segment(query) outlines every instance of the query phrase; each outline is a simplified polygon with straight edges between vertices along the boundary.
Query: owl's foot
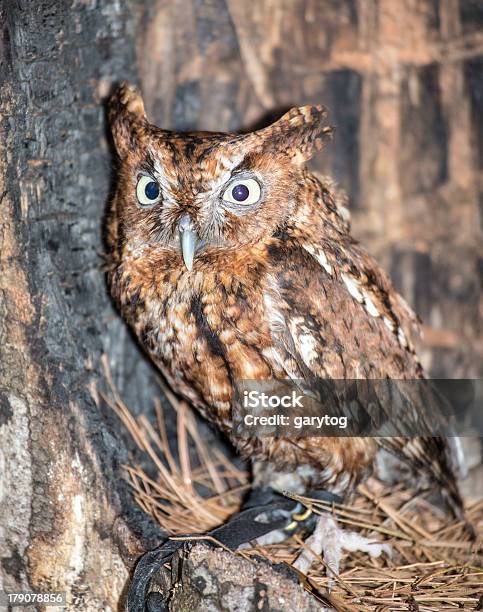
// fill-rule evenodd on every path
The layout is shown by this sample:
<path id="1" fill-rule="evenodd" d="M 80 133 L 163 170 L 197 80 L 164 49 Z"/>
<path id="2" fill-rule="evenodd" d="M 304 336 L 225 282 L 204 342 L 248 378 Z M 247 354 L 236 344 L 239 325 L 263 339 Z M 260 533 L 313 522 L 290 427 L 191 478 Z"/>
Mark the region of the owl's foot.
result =
<path id="1" fill-rule="evenodd" d="M 298 503 L 293 510 L 277 510 L 275 514 L 272 513 L 271 518 L 284 519 L 286 523 L 285 527 L 271 531 L 253 540 L 256 545 L 264 546 L 279 543 L 289 538 L 296 530 L 302 526 L 306 528 L 308 526 L 306 522 L 312 515 L 312 509 L 304 509 L 302 505 Z M 259 521 L 267 520 L 263 514 L 256 518 Z M 239 548 L 248 548 L 251 546 L 247 543 Z"/>
<path id="2" fill-rule="evenodd" d="M 316 526 L 311 536 L 305 541 L 306 547 L 296 560 L 293 567 L 305 575 L 316 558 L 322 554 L 328 569 L 329 583 L 329 590 L 333 582 L 333 578 L 338 576 L 339 572 L 342 550 L 353 552 L 358 551 L 366 552 L 373 558 L 379 557 L 383 551 L 390 557 L 392 552 L 389 544 L 380 544 L 355 532 L 347 532 L 341 529 L 333 517 L 327 513 L 318 517 Z"/>
<path id="3" fill-rule="evenodd" d="M 285 519 L 285 527 L 268 531 L 260 537 L 251 540 L 252 544 L 263 546 L 279 543 L 287 539 L 300 529 L 312 531 L 316 524 L 317 515 L 314 514 L 311 506 L 305 506 L 300 503 L 294 501 L 294 505 L 289 510 L 287 506 L 283 508 L 275 509 L 275 514 L 262 513 L 257 517 L 257 521 L 264 521 L 268 522 L 268 516 L 282 520 Z M 262 503 L 267 504 L 272 501 L 284 499 L 286 501 L 294 499 L 290 492 L 284 491 L 282 495 L 274 490 L 267 488 L 257 488 L 252 490 L 245 506 L 249 508 L 253 506 L 257 506 Z M 314 490 L 310 492 L 309 497 L 332 503 L 333 502 L 339 503 L 343 500 L 336 495 L 323 490 Z M 247 543 L 242 545 L 243 549 L 251 546 Z"/>

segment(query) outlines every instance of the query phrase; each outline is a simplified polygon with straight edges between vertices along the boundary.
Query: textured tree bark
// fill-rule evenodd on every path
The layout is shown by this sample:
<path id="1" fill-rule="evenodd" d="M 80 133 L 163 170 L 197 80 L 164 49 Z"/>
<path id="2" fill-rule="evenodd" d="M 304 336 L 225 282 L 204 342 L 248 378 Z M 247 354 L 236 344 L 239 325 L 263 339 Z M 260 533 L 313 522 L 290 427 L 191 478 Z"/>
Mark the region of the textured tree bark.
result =
<path id="1" fill-rule="evenodd" d="M 91 394 L 92 382 L 101 373 L 100 354 L 110 353 L 120 391 L 126 395 L 130 385 L 143 401 L 150 391 L 140 392 L 144 385 L 153 392 L 153 376 L 112 310 L 103 279 L 101 231 L 103 212 L 109 192 L 110 158 L 105 132 L 103 102 L 113 79 L 136 77 L 134 41 L 139 15 L 113 2 L 90 3 L 4 2 L 0 9 L 2 26 L 0 179 L 1 209 L 0 234 L 0 589 L 38 589 L 46 591 L 67 591 L 71 602 L 77 601 L 80 609 L 116 609 L 128 576 L 129 553 L 159 541 L 160 530 L 137 509 L 121 478 L 119 465 L 127 460 L 127 448 L 113 418 L 98 409 Z"/>
<path id="2" fill-rule="evenodd" d="M 216 610 L 224 611 L 245 610 L 269 610 L 273 611 L 302 610 L 309 612 L 321 610 L 322 605 L 306 591 L 302 590 L 293 577 L 281 565 L 274 571 L 266 562 L 255 560 L 247 560 L 220 549 L 214 551 L 198 543 L 187 553 L 177 553 L 172 565 L 172 595 L 169 602 L 169 609 L 174 612 L 196 610 L 202 612 Z"/>
<path id="3" fill-rule="evenodd" d="M 0 91 L 0 240 L 0 589 L 31 588 L 68 591 L 86 609 L 117 609 L 136 553 L 157 543 L 161 532 L 137 509 L 120 476 L 120 465 L 128 460 L 130 443 L 117 421 L 95 397 L 94 384 L 102 376 L 101 355 L 108 354 L 118 390 L 133 411 L 150 412 L 152 398 L 159 393 L 153 373 L 112 307 L 106 291 L 102 265 L 102 222 L 112 180 L 110 147 L 103 105 L 113 83 L 125 78 L 141 84 L 151 118 L 164 128 L 233 130 L 252 127 L 293 105 L 315 102 L 326 104 L 337 130 L 335 143 L 315 163 L 316 169 L 333 174 L 350 195 L 356 232 L 392 271 L 398 286 L 426 320 L 428 343 L 424 359 L 435 375 L 478 376 L 482 374 L 481 219 L 483 148 L 483 44 L 481 3 L 455 0 L 344 1 L 140 0 L 124 3 L 113 0 L 36 1 L 4 0 L 0 5 L 1 42 Z M 181 603 L 187 592 L 183 585 L 177 595 Z"/>

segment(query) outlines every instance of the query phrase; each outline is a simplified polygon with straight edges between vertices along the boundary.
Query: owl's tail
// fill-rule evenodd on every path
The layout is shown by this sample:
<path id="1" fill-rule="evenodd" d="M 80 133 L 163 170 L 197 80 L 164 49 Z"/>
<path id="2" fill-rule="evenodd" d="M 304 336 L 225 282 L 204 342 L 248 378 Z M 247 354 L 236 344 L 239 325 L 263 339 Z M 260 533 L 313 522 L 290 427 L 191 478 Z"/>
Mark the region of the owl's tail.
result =
<path id="1" fill-rule="evenodd" d="M 464 522 L 467 533 L 474 539 L 475 535 L 475 529 L 467 517 L 456 477 L 462 471 L 455 463 L 455 458 L 449 438 L 428 436 L 429 437 L 393 438 L 384 438 L 381 445 L 387 451 L 400 460 L 405 467 L 409 467 L 413 475 L 418 481 L 419 486 L 436 489 L 448 511 L 458 520 Z"/>

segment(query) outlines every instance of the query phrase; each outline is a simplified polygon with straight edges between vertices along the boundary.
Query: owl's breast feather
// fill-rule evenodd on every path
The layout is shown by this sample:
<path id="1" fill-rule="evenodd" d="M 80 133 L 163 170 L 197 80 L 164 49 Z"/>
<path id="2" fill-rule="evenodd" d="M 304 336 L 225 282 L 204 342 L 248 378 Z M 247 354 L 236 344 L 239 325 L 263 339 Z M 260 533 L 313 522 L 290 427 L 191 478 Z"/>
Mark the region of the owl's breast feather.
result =
<path id="1" fill-rule="evenodd" d="M 264 268 L 260 263 L 260 249 L 255 254 L 248 263 L 246 253 L 243 258 L 245 264 L 242 270 L 240 256 L 235 269 L 224 266 L 201 271 L 195 266 L 191 273 L 183 269 L 168 269 L 140 258 L 125 260 L 115 273 L 112 280 L 113 292 L 125 317 L 129 321 L 141 343 L 177 392 L 187 397 L 211 419 L 226 429 L 229 423 L 235 381 L 242 379 L 267 379 L 275 376 L 271 355 L 273 343 L 266 318 L 263 297 Z"/>

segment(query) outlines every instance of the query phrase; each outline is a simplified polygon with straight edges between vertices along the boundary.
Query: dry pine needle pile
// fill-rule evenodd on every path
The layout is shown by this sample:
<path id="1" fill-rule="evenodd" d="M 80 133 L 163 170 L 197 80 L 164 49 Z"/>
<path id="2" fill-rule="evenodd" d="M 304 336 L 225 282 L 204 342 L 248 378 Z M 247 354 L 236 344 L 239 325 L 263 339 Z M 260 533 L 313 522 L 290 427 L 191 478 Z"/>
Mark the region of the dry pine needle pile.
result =
<path id="1" fill-rule="evenodd" d="M 390 544 L 393 550 L 392 558 L 382 557 L 374 559 L 364 553 L 347 553 L 342 560 L 341 571 L 329 599 L 338 610 L 378 611 L 407 610 L 418 612 L 452 610 L 483 610 L 483 573 L 480 543 L 471 542 L 461 523 L 450 518 L 423 498 L 402 487 L 388 487 L 373 479 L 359 488 L 359 493 L 351 505 L 340 505 L 300 498 L 316 512 L 328 511 L 333 513 L 340 525 Z M 134 439 L 138 447 L 148 455 L 157 467 L 158 477 L 153 481 L 139 466 L 125 466 L 126 474 L 138 504 L 158 521 L 162 528 L 171 535 L 194 533 L 209 530 L 221 524 L 239 509 L 241 501 L 249 487 L 248 474 L 237 468 L 221 450 L 205 444 L 198 431 L 194 415 L 189 407 L 171 394 L 168 389 L 163 389 L 177 414 L 177 457 L 173 456 L 166 434 L 161 404 L 156 402 L 157 427 L 153 427 L 143 415 L 135 419 L 116 392 L 107 370 L 107 377 L 113 399 L 105 397 Z M 258 555 L 276 563 L 292 563 L 304 545 L 300 535 L 294 535 L 291 539 L 279 544 L 242 550 L 244 557 Z M 305 583 L 307 588 L 325 593 L 328 581 L 323 560 L 314 563 Z M 483 501 L 467 501 L 467 514 L 480 535 L 483 524 Z M 193 447 L 197 459 L 193 462 Z"/>

